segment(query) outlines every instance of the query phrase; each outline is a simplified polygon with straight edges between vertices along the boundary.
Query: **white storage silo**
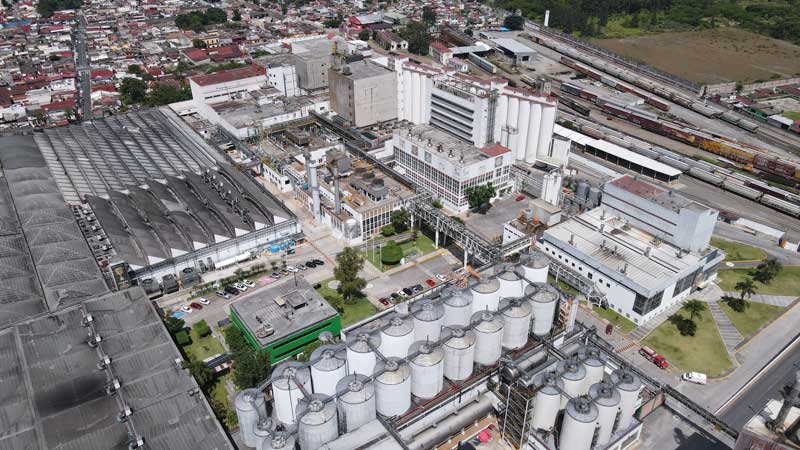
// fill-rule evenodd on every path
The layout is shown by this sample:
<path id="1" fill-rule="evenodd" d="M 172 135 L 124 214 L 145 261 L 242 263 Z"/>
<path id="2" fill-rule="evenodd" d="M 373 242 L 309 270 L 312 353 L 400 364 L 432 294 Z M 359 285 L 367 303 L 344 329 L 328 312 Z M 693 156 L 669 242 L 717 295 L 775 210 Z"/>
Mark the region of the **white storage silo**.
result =
<path id="1" fill-rule="evenodd" d="M 470 377 L 473 371 L 475 352 L 475 334 L 473 330 L 466 330 L 460 326 L 452 326 L 449 332 L 449 336 L 443 345 L 444 357 L 444 376 L 453 381 L 462 381 Z"/>
<path id="2" fill-rule="evenodd" d="M 444 308 L 439 302 L 435 302 L 429 299 L 425 299 L 413 303 L 411 307 L 411 314 L 413 318 L 414 328 L 414 337 L 415 341 L 427 341 L 434 342 L 439 340 L 441 333 L 441 328 L 443 324 Z"/>
<path id="3" fill-rule="evenodd" d="M 272 376 L 272 386 L 274 402 L 274 408 L 275 418 L 284 425 L 291 425 L 295 423 L 296 417 L 296 407 L 299 401 L 303 396 L 300 386 L 309 394 L 312 393 L 309 368 L 297 361 L 289 361 L 280 364 L 273 369 Z"/>
<path id="4" fill-rule="evenodd" d="M 443 365 L 444 353 L 440 347 L 431 346 L 427 341 L 417 341 L 410 347 L 409 354 L 419 353 L 411 359 L 410 364 L 412 374 L 411 393 L 417 397 L 424 399 L 430 399 L 434 397 L 442 390 L 443 386 L 444 364 Z"/>
<path id="5" fill-rule="evenodd" d="M 584 395 L 588 392 L 588 386 L 585 385 L 586 371 L 582 364 L 570 359 L 559 361 L 557 368 L 557 372 L 561 374 L 564 387 L 564 398 L 562 401 L 562 407 L 571 398 L 575 398 Z"/>
<path id="6" fill-rule="evenodd" d="M 517 148 L 515 152 L 515 159 L 520 160 L 524 160 L 525 154 L 529 145 L 528 136 L 529 138 L 529 132 L 531 113 L 531 101 L 520 100 L 519 111 Z"/>
<path id="7" fill-rule="evenodd" d="M 360 333 L 348 335 L 346 340 L 347 350 L 348 373 L 352 374 L 357 373 L 370 376 L 372 375 L 376 364 L 376 355 L 374 349 L 379 349 L 381 344 L 381 339 L 379 333 L 358 332 Z"/>
<path id="8" fill-rule="evenodd" d="M 532 104 L 528 128 L 528 141 L 525 150 L 524 157 L 517 159 L 524 160 L 530 164 L 536 163 L 538 152 L 539 133 L 541 129 L 541 122 L 543 105 L 537 103 L 536 104 Z"/>
<path id="9" fill-rule="evenodd" d="M 254 447 L 258 444 L 255 428 L 259 420 L 267 417 L 266 404 L 263 392 L 257 389 L 252 388 L 240 391 L 235 398 L 234 404 L 241 430 L 243 440 L 249 447 Z"/>
<path id="10" fill-rule="evenodd" d="M 470 319 L 473 312 L 472 307 L 473 302 L 472 295 L 472 291 L 468 289 L 461 289 L 451 286 L 444 290 L 442 297 L 442 302 L 444 310 L 444 315 L 443 326 L 468 326 Z"/>
<path id="11" fill-rule="evenodd" d="M 642 388 L 642 383 L 640 377 L 633 372 L 625 369 L 617 369 L 611 375 L 611 381 L 618 389 L 620 396 L 620 417 L 617 425 L 617 429 L 624 430 L 628 428 L 632 421 L 640 391 Z"/>
<path id="12" fill-rule="evenodd" d="M 578 358 L 583 361 L 583 364 L 586 371 L 586 378 L 585 382 L 587 386 L 591 386 L 602 381 L 605 373 L 605 364 L 602 352 L 595 346 L 588 345 L 580 348 L 578 352 Z"/>
<path id="13" fill-rule="evenodd" d="M 474 329 L 476 338 L 475 345 L 475 362 L 485 366 L 491 366 L 498 362 L 502 352 L 502 347 L 503 325 L 502 320 L 493 313 L 488 311 L 478 312 L 474 314 L 471 320 L 475 325 Z"/>
<path id="14" fill-rule="evenodd" d="M 382 371 L 381 374 L 375 377 L 375 383 L 376 405 L 377 412 L 388 417 L 404 414 L 411 407 L 411 368 L 407 363 L 397 358 L 389 358 L 384 362 L 379 362 L 376 366 L 376 371 Z"/>
<path id="15" fill-rule="evenodd" d="M 541 284 L 538 283 L 530 285 L 527 291 L 533 294 L 529 296 L 533 310 L 533 325 L 532 330 L 535 335 L 540 336 L 550 334 L 558 305 L 560 295 L 557 289 L 550 285 L 545 283 Z"/>
<path id="16" fill-rule="evenodd" d="M 342 433 L 348 433 L 375 419 L 376 415 L 375 384 L 367 376 L 360 374 L 347 375 L 337 383 L 337 391 L 340 395 L 337 401 L 337 405 L 339 422 L 339 427 Z"/>
<path id="17" fill-rule="evenodd" d="M 514 132 L 508 131 L 507 146 L 508 148 L 516 151 L 518 148 L 518 127 L 517 123 L 519 118 L 519 108 L 520 100 L 516 97 L 509 97 L 508 106 L 508 114 L 504 120 L 507 125 L 506 129 L 510 130 L 514 130 Z"/>
<path id="18" fill-rule="evenodd" d="M 533 415 L 531 421 L 531 427 L 534 429 L 549 430 L 554 427 L 558 413 L 561 407 L 563 383 L 559 377 L 553 372 L 540 372 L 534 377 L 533 386 L 536 391 Z"/>
<path id="19" fill-rule="evenodd" d="M 286 431 L 277 431 L 272 434 L 271 438 L 263 441 L 261 443 L 257 448 L 257 450 L 294 450 L 296 441 L 294 436 Z"/>
<path id="20" fill-rule="evenodd" d="M 499 291 L 500 287 L 500 282 L 495 278 L 484 278 L 471 286 L 473 305 L 472 310 L 473 314 L 480 311 L 496 311 L 499 301 L 500 295 Z"/>
<path id="21" fill-rule="evenodd" d="M 532 308 L 529 302 L 519 298 L 507 298 L 500 301 L 499 306 L 499 310 L 504 310 L 501 314 L 503 325 L 503 329 L 502 346 L 508 349 L 517 349 L 523 347 L 527 342 L 530 329 Z"/>
<path id="22" fill-rule="evenodd" d="M 549 258 L 542 252 L 535 250 L 531 250 L 522 254 L 520 258 L 520 264 L 517 269 L 527 283 L 547 283 L 547 278 L 549 271 Z"/>
<path id="23" fill-rule="evenodd" d="M 388 357 L 405 357 L 408 353 L 408 349 L 414 341 L 414 324 L 411 316 L 403 316 L 396 314 L 389 317 L 381 331 L 381 342 L 380 351 L 383 356 Z"/>
<path id="24" fill-rule="evenodd" d="M 602 382 L 591 385 L 589 395 L 594 401 L 599 413 L 598 422 L 599 429 L 596 444 L 606 444 L 609 442 L 614 430 L 614 427 L 619 410 L 621 396 L 615 387 L 608 383 Z"/>
<path id="25" fill-rule="evenodd" d="M 499 298 L 515 298 L 522 297 L 524 294 L 526 285 L 520 276 L 515 272 L 515 266 L 508 264 L 501 267 L 498 271 L 496 277 L 500 285 L 499 292 Z"/>
<path id="26" fill-rule="evenodd" d="M 323 345 L 313 351 L 310 358 L 311 366 L 310 367 L 314 393 L 324 394 L 330 396 L 336 395 L 336 383 L 347 374 L 347 360 L 345 348 L 340 345 Z"/>
<path id="27" fill-rule="evenodd" d="M 321 394 L 313 394 L 309 399 L 301 399 L 297 407 L 297 414 L 299 421 L 297 433 L 300 450 L 316 450 L 323 445 L 328 443 L 338 438 L 338 416 L 335 402 L 328 396 Z"/>
<path id="28" fill-rule="evenodd" d="M 542 106 L 542 117 L 539 138 L 539 142 L 537 148 L 537 159 L 541 159 L 547 157 L 548 152 L 549 152 L 552 140 L 556 113 L 556 106 Z"/>
<path id="29" fill-rule="evenodd" d="M 566 450 L 590 450 L 594 436 L 595 427 L 598 419 L 598 411 L 595 405 L 589 400 L 584 397 L 570 399 L 566 406 L 559 439 L 559 448 Z"/>

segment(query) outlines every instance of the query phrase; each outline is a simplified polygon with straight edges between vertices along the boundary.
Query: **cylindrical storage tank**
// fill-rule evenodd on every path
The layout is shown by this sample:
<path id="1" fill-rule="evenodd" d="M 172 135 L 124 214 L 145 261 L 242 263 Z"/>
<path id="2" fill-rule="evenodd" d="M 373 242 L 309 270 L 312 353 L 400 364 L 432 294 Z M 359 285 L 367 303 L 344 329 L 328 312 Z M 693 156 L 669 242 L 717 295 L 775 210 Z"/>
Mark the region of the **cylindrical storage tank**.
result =
<path id="1" fill-rule="evenodd" d="M 261 443 L 257 448 L 257 450 L 294 450 L 296 441 L 294 436 L 285 431 L 277 431 L 272 434 L 271 438 L 263 441 Z"/>
<path id="2" fill-rule="evenodd" d="M 616 385 L 620 395 L 620 417 L 617 425 L 617 429 L 624 430 L 628 428 L 631 424 L 636 407 L 637 400 L 642 387 L 642 383 L 640 377 L 632 371 L 624 369 L 617 369 L 612 373 L 611 378 L 612 384 Z"/>
<path id="3" fill-rule="evenodd" d="M 495 278 L 484 279 L 482 279 L 471 287 L 473 302 L 472 310 L 473 314 L 480 311 L 496 311 L 499 301 L 500 295 L 499 291 L 500 287 L 500 282 Z"/>
<path id="4" fill-rule="evenodd" d="M 575 196 L 576 200 L 580 203 L 585 202 L 588 197 L 590 186 L 586 181 L 582 181 L 577 184 Z"/>
<path id="5" fill-rule="evenodd" d="M 303 396 L 300 386 L 308 393 L 312 392 L 311 386 L 310 369 L 301 363 L 296 361 L 288 361 L 280 364 L 272 370 L 272 384 L 274 403 L 274 411 L 276 419 L 285 425 L 291 425 L 295 423 L 296 417 L 296 407 L 299 401 Z"/>
<path id="6" fill-rule="evenodd" d="M 380 351 L 383 356 L 388 357 L 397 357 L 401 358 L 407 356 L 409 348 L 414 341 L 414 324 L 411 317 L 395 314 L 386 319 L 386 324 L 381 331 L 381 344 Z"/>
<path id="7" fill-rule="evenodd" d="M 254 427 L 255 440 L 257 444 L 252 447 L 258 448 L 264 441 L 271 440 L 272 434 L 274 430 L 274 425 L 272 419 L 268 417 L 261 417 Z"/>
<path id="8" fill-rule="evenodd" d="M 598 411 L 596 406 L 589 400 L 585 398 L 573 398 L 567 403 L 562 424 L 561 431 L 559 438 L 559 448 L 566 450 L 590 450 L 594 436 L 594 432 L 598 416 Z"/>
<path id="9" fill-rule="evenodd" d="M 350 374 L 356 373 L 371 376 L 374 370 L 376 362 L 376 355 L 374 349 L 379 349 L 381 344 L 381 339 L 379 334 L 375 333 L 360 332 L 360 333 L 348 335 L 346 341 L 347 351 L 346 351 L 348 367 L 347 370 Z"/>
<path id="10" fill-rule="evenodd" d="M 348 433 L 373 420 L 376 418 L 375 384 L 366 376 L 361 374 L 353 374 L 342 378 L 337 384 L 337 392 L 341 394 L 337 401 L 339 428 L 342 433 Z"/>
<path id="11" fill-rule="evenodd" d="M 564 398 L 561 405 L 564 405 L 571 398 L 575 398 L 584 395 L 588 392 L 588 386 L 585 385 L 586 371 L 583 365 L 573 360 L 561 360 L 557 366 L 557 370 L 561 375 L 562 380 L 564 384 Z"/>
<path id="12" fill-rule="evenodd" d="M 520 102 L 518 98 L 512 96 L 509 100 L 508 114 L 505 123 L 508 126 L 507 129 L 511 129 L 518 130 L 517 123 L 519 117 L 519 106 Z M 518 138 L 518 133 L 508 133 L 508 148 L 515 150 L 519 148 L 517 146 Z"/>
<path id="13" fill-rule="evenodd" d="M 588 346 L 581 347 L 578 352 L 578 357 L 583 361 L 583 365 L 586 371 L 586 377 L 585 382 L 587 386 L 591 386 L 602 381 L 603 381 L 605 364 L 602 353 L 596 346 L 586 345 Z"/>
<path id="14" fill-rule="evenodd" d="M 596 444 L 606 444 L 609 442 L 614 430 L 614 426 L 619 409 L 621 396 L 615 387 L 609 383 L 601 382 L 592 385 L 589 390 L 589 395 L 594 401 L 599 413 L 598 421 L 599 429 Z"/>
<path id="15" fill-rule="evenodd" d="M 523 281 L 521 277 L 517 274 L 513 265 L 508 264 L 498 270 L 496 277 L 500 284 L 499 293 L 500 298 L 516 298 L 523 297 L 526 284 Z"/>
<path id="16" fill-rule="evenodd" d="M 463 327 L 457 326 L 451 326 L 449 337 L 443 344 L 444 358 L 444 376 L 453 381 L 462 381 L 470 377 L 473 371 L 475 352 L 475 333 L 471 330 L 467 330 Z"/>
<path id="17" fill-rule="evenodd" d="M 388 417 L 404 414 L 411 407 L 411 369 L 408 363 L 402 361 L 398 358 L 390 358 L 384 362 L 379 362 L 376 366 L 376 371 L 384 371 L 375 378 L 376 408 L 378 413 Z"/>
<path id="18" fill-rule="evenodd" d="M 532 316 L 531 315 L 532 308 L 529 302 L 519 298 L 509 298 L 500 300 L 499 309 L 504 311 L 501 314 L 503 325 L 502 346 L 508 349 L 517 349 L 523 347 L 527 343 Z"/>
<path id="19" fill-rule="evenodd" d="M 475 343 L 475 355 L 474 359 L 476 363 L 486 366 L 491 366 L 498 362 L 502 352 L 502 347 L 503 325 L 502 320 L 493 313 L 488 311 L 478 312 L 474 314 L 471 320 L 475 325 L 474 329 L 476 338 Z"/>
<path id="20" fill-rule="evenodd" d="M 444 353 L 440 347 L 434 347 L 425 341 L 417 341 L 410 347 L 409 354 L 418 353 L 410 362 L 412 376 L 411 391 L 413 395 L 422 399 L 430 399 L 434 397 L 442 390 L 443 386 L 444 364 L 443 365 Z"/>
<path id="21" fill-rule="evenodd" d="M 328 396 L 321 394 L 314 394 L 309 398 L 301 399 L 297 407 L 297 415 L 299 418 L 299 422 L 297 434 L 300 450 L 315 450 L 323 445 L 332 441 L 338 438 L 338 429 L 337 410 L 335 402 Z"/>
<path id="22" fill-rule="evenodd" d="M 468 326 L 470 319 L 473 312 L 473 306 L 472 291 L 468 289 L 460 289 L 453 287 L 448 287 L 442 296 L 444 312 L 444 316 L 443 325 L 447 327 L 452 326 Z"/>
<path id="23" fill-rule="evenodd" d="M 526 291 L 529 295 L 532 308 L 533 318 L 533 325 L 532 330 L 535 335 L 541 336 L 551 333 L 560 295 L 557 289 L 550 285 L 545 283 L 540 283 L 530 285 Z"/>
<path id="24" fill-rule="evenodd" d="M 587 205 L 591 207 L 595 207 L 595 206 L 599 205 L 601 196 L 601 190 L 596 187 L 591 187 L 589 190 L 587 200 Z"/>
<path id="25" fill-rule="evenodd" d="M 525 162 L 532 164 L 536 163 L 538 159 L 539 148 L 539 144 L 538 140 L 541 127 L 542 109 L 542 105 L 538 104 L 533 104 L 531 109 L 530 122 L 528 128 L 528 141 L 524 157 Z"/>
<path id="26" fill-rule="evenodd" d="M 540 156 L 545 156 L 549 150 L 552 139 L 555 122 L 556 112 L 556 106 L 542 106 L 542 114 L 541 125 L 539 131 L 539 140 L 537 148 L 537 158 Z"/>
<path id="27" fill-rule="evenodd" d="M 435 302 L 429 299 L 425 299 L 413 303 L 411 307 L 411 314 L 413 318 L 414 328 L 414 337 L 415 341 L 428 341 L 433 342 L 438 341 L 440 337 L 444 314 L 444 308 L 439 302 Z"/>
<path id="28" fill-rule="evenodd" d="M 263 392 L 257 389 L 246 389 L 239 392 L 236 397 L 234 403 L 237 416 L 240 426 L 243 440 L 245 444 L 251 447 L 255 447 L 258 443 L 255 431 L 256 425 L 261 418 L 267 418 L 266 408 L 266 404 Z"/>
<path id="29" fill-rule="evenodd" d="M 517 129 L 518 133 L 518 139 L 516 155 L 516 160 L 524 160 L 526 151 L 529 145 L 528 138 L 529 127 L 531 112 L 531 102 L 527 101 L 520 101 L 520 110 L 518 120 L 518 125 Z"/>
<path id="30" fill-rule="evenodd" d="M 346 352 L 343 346 L 339 345 L 322 345 L 312 352 L 310 359 L 311 363 L 310 367 L 314 393 L 332 396 L 336 394 L 336 383 L 347 374 L 347 363 Z"/>
<path id="31" fill-rule="evenodd" d="M 547 283 L 547 278 L 549 270 L 549 259 L 543 252 L 532 250 L 522 254 L 520 258 L 520 264 L 518 268 L 518 273 L 521 272 L 524 279 L 527 283 Z"/>
<path id="32" fill-rule="evenodd" d="M 537 389 L 531 425 L 532 429 L 550 430 L 554 427 L 558 413 L 561 407 L 563 383 L 559 377 L 553 372 L 540 372 L 534 378 L 533 386 Z"/>

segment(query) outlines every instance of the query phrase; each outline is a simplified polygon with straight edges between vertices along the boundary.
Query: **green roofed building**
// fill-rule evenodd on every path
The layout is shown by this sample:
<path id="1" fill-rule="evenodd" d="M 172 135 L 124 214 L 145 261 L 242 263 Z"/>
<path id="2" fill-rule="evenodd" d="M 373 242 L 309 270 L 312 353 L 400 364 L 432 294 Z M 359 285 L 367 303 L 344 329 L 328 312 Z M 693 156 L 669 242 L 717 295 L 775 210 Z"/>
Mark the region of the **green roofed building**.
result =
<path id="1" fill-rule="evenodd" d="M 233 323 L 240 329 L 251 346 L 258 351 L 268 351 L 272 364 L 300 353 L 307 344 L 317 339 L 320 333 L 328 330 L 335 335 L 340 334 L 341 322 L 338 312 L 299 275 L 296 284 L 293 278 L 288 278 L 277 285 L 247 296 L 235 301 L 231 305 L 230 316 Z"/>

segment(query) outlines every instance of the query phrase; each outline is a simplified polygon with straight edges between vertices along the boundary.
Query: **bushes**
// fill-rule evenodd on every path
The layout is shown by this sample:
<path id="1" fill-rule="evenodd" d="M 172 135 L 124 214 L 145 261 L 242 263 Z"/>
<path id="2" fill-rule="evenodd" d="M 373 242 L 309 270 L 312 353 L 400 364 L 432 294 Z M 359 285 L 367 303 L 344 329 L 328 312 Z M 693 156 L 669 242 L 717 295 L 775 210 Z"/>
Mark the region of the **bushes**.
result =
<path id="1" fill-rule="evenodd" d="M 211 334 L 211 330 L 207 323 L 206 324 L 205 320 L 201 320 L 201 321 L 195 324 L 193 328 L 199 337 L 206 337 L 210 335 Z"/>
<path id="2" fill-rule="evenodd" d="M 181 346 L 185 346 L 190 345 L 192 341 L 189 335 L 186 330 L 181 330 L 175 334 L 175 338 L 178 345 Z"/>
<path id="3" fill-rule="evenodd" d="M 383 264 L 388 265 L 394 265 L 399 264 L 403 257 L 403 251 L 401 247 L 394 241 L 388 241 L 386 245 L 382 248 L 381 253 L 381 260 Z"/>
<path id="4" fill-rule="evenodd" d="M 738 297 L 724 297 L 723 299 L 727 304 L 730 308 L 739 313 L 743 313 L 749 305 L 748 301 Z"/>
<path id="5" fill-rule="evenodd" d="M 676 327 L 682 336 L 695 336 L 697 329 L 697 324 L 693 320 L 685 318 L 679 314 L 674 314 L 667 319 Z"/>
<path id="6" fill-rule="evenodd" d="M 390 224 L 385 226 L 381 229 L 381 234 L 385 237 L 389 237 L 394 235 L 395 233 L 396 235 L 395 227 L 394 229 L 393 225 Z"/>

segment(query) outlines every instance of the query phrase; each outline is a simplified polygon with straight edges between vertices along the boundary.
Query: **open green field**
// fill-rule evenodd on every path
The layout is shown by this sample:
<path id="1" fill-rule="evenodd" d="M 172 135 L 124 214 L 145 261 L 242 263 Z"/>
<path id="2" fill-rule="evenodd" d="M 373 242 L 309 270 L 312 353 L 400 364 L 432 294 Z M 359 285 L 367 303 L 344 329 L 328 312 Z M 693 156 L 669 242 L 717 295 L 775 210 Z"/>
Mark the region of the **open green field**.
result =
<path id="1" fill-rule="evenodd" d="M 800 266 L 785 266 L 770 284 L 766 285 L 755 281 L 756 293 L 767 295 L 796 296 L 800 296 Z M 719 285 L 722 290 L 728 292 L 736 292 L 735 287 L 736 283 L 746 278 L 752 269 L 741 268 L 739 269 L 719 269 Z"/>
<path id="2" fill-rule="evenodd" d="M 762 260 L 767 258 L 767 254 L 764 250 L 748 245 L 733 241 L 729 241 L 715 237 L 711 239 L 711 245 L 718 248 L 726 253 L 725 261 L 739 261 Z"/>
<path id="3" fill-rule="evenodd" d="M 342 307 L 341 320 L 341 326 L 345 327 L 364 319 L 376 313 L 378 309 L 365 297 L 358 299 L 355 303 L 349 304 L 343 304 L 342 299 L 337 290 L 328 287 L 328 283 L 335 278 L 330 278 L 320 283 L 321 287 L 316 291 L 330 302 L 332 298 L 334 303 Z"/>
<path id="4" fill-rule="evenodd" d="M 720 301 L 719 305 L 743 337 L 747 338 L 756 332 L 760 327 L 776 317 L 784 311 L 783 307 L 753 302 L 748 302 L 748 307 L 741 313 L 734 311 L 725 301 Z"/>
<path id="5" fill-rule="evenodd" d="M 421 233 L 417 233 L 417 240 L 406 242 L 400 245 L 407 260 L 409 257 L 416 258 L 429 254 L 436 250 L 433 241 L 429 238 Z M 399 267 L 399 265 L 389 266 L 381 264 L 380 250 L 378 249 L 366 251 L 364 254 L 365 260 L 380 270 L 383 271 L 389 270 L 395 267 Z"/>
<path id="6" fill-rule="evenodd" d="M 800 120 L 800 111 L 785 111 L 781 114 L 793 120 Z"/>
<path id="7" fill-rule="evenodd" d="M 672 365 L 683 371 L 696 371 L 704 373 L 710 376 L 716 376 L 730 369 L 732 365 L 717 327 L 710 313 L 707 309 L 695 318 L 698 328 L 695 337 L 682 336 L 674 325 L 667 321 L 658 326 L 641 344 L 652 347 L 655 351 L 665 356 Z M 682 309 L 678 312 L 685 317 L 689 318 L 689 313 Z"/>
<path id="8" fill-rule="evenodd" d="M 224 352 L 225 350 L 221 343 L 212 335 L 202 338 L 197 335 L 194 329 L 192 329 L 190 335 L 192 342 L 190 345 L 183 347 L 187 357 L 193 357 L 201 361 L 205 360 L 207 358 Z"/>
<path id="9" fill-rule="evenodd" d="M 625 333 L 631 333 L 637 326 L 636 324 L 610 308 L 605 309 L 597 306 L 592 309 L 599 317 L 607 320 L 611 323 L 618 329 Z"/>

